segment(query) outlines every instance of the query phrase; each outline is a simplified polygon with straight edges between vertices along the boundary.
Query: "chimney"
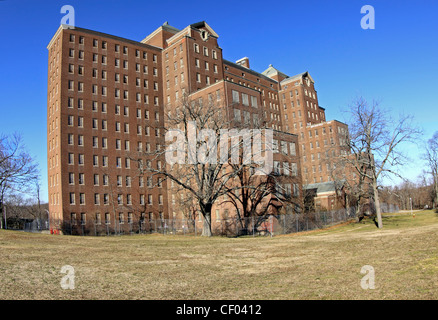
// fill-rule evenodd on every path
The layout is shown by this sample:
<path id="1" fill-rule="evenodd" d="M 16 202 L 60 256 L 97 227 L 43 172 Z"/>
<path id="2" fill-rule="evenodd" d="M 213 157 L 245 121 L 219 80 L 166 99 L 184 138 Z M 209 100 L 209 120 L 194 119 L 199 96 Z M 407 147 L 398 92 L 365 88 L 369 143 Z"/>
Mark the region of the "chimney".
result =
<path id="1" fill-rule="evenodd" d="M 236 65 L 237 64 L 244 67 L 249 69 L 249 58 L 247 57 L 243 57 L 245 58 L 242 58 L 236 61 Z"/>

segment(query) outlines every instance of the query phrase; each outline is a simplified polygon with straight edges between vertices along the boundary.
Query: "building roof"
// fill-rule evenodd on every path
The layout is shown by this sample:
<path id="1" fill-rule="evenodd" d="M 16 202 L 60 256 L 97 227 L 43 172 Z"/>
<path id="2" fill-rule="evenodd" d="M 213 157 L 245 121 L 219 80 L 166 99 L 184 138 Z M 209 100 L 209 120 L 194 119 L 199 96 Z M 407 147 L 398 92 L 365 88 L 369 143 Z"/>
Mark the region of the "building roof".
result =
<path id="1" fill-rule="evenodd" d="M 316 189 L 317 194 L 324 193 L 332 192 L 336 192 L 336 186 L 334 181 L 330 181 L 328 182 L 318 183 L 308 184 L 303 186 L 303 189 L 307 190 Z M 339 183 L 343 184 L 342 181 Z"/>
<path id="2" fill-rule="evenodd" d="M 139 46 L 156 50 L 161 50 L 162 48 L 147 44 L 141 42 L 120 37 L 109 34 L 96 31 L 88 29 L 77 27 L 75 25 L 75 28 L 70 30 L 72 30 L 90 34 L 98 36 L 100 36 L 119 41 L 121 41 Z M 61 24 L 54 36 L 52 38 L 50 42 L 47 47 L 49 49 L 56 37 L 57 37 L 58 33 L 65 29 L 69 29 L 69 25 Z"/>
<path id="3" fill-rule="evenodd" d="M 145 43 L 146 42 L 153 37 L 162 30 L 165 30 L 172 33 L 176 34 L 181 31 L 180 30 L 174 27 L 169 25 L 167 21 L 164 23 L 141 41 L 141 43 Z"/>
<path id="4" fill-rule="evenodd" d="M 210 33 L 212 35 L 217 38 L 220 36 L 204 21 L 202 21 L 190 25 L 190 27 L 198 29 L 203 28 L 203 27 L 207 29 Z"/>
<path id="5" fill-rule="evenodd" d="M 262 73 L 260 73 L 251 69 L 244 67 L 238 64 L 225 59 L 223 59 L 223 63 L 231 66 L 241 70 L 245 72 L 247 72 L 259 77 L 263 78 L 272 82 L 277 83 L 277 81 L 271 78 L 266 76 Z"/>
<path id="6" fill-rule="evenodd" d="M 289 76 L 288 76 L 272 66 L 272 64 L 270 64 L 268 68 L 264 71 L 261 73 L 264 75 L 270 77 L 277 74 L 285 78 L 289 78 Z"/>
<path id="7" fill-rule="evenodd" d="M 165 29 L 169 31 L 175 32 L 179 32 L 180 30 L 172 26 L 171 27 L 167 21 L 161 26 L 164 30 Z"/>
<path id="8" fill-rule="evenodd" d="M 300 79 L 304 77 L 308 77 L 314 84 L 314 81 L 312 77 L 310 75 L 308 71 L 305 71 L 305 72 L 295 75 L 291 77 L 289 77 L 281 81 L 281 83 L 282 85 L 295 80 Z"/>

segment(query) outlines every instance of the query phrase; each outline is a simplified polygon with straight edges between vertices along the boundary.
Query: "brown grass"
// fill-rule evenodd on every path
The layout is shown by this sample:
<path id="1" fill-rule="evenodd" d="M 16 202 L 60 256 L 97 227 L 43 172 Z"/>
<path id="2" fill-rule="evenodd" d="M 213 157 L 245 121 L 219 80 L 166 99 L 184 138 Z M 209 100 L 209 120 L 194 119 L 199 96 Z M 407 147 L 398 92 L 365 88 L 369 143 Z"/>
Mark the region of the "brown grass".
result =
<path id="1" fill-rule="evenodd" d="M 0 299 L 232 299 L 438 299 L 438 217 L 432 211 L 417 213 L 415 219 L 410 215 L 384 218 L 384 229 L 378 230 L 371 222 L 346 224 L 337 227 L 310 233 L 291 236 L 237 238 L 147 235 L 108 237 L 80 237 L 33 234 L 0 230 Z M 62 265 L 72 265 L 75 269 L 75 290 L 63 290 L 59 284 L 63 276 L 60 272 Z M 363 276 L 360 272 L 363 265 L 372 265 L 375 270 L 375 290 L 362 290 L 360 283 Z"/>

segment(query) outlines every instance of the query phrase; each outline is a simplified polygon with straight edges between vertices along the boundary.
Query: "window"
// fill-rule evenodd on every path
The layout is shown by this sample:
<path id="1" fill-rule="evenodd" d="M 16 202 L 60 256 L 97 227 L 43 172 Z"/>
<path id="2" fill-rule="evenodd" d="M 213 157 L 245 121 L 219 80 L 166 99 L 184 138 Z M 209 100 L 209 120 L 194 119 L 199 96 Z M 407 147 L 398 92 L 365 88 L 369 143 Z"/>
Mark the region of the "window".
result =
<path id="1" fill-rule="evenodd" d="M 131 187 L 132 178 L 130 176 L 126 176 L 125 180 L 126 186 L 127 187 Z"/>
<path id="2" fill-rule="evenodd" d="M 249 106 L 249 102 L 248 95 L 244 93 L 242 93 L 242 104 L 246 106 Z M 234 95 L 233 98 L 234 100 Z"/>
<path id="3" fill-rule="evenodd" d="M 111 217 L 110 219 L 110 213 L 105 213 L 105 224 L 110 224 L 111 220 L 110 221 Z"/>
<path id="4" fill-rule="evenodd" d="M 116 179 L 116 183 L 117 187 L 121 187 L 122 185 L 122 176 L 118 175 Z"/>
<path id="5" fill-rule="evenodd" d="M 108 186 L 108 183 L 109 179 L 108 175 L 104 174 L 103 177 L 103 184 L 104 186 Z"/>
<path id="6" fill-rule="evenodd" d="M 250 116 L 250 112 L 246 111 L 243 111 L 244 120 L 244 124 L 249 125 L 251 120 L 249 119 L 251 119 Z"/>
<path id="7" fill-rule="evenodd" d="M 287 143 L 288 142 L 282 141 L 280 143 L 281 148 L 281 152 L 285 155 L 287 155 L 288 154 Z"/>
<path id="8" fill-rule="evenodd" d="M 100 213 L 96 213 L 96 223 L 97 225 L 101 225 L 101 217 Z"/>
<path id="9" fill-rule="evenodd" d="M 233 103 L 238 103 L 240 102 L 239 97 L 239 92 L 234 90 L 232 90 L 232 95 Z"/>
<path id="10" fill-rule="evenodd" d="M 93 155 L 93 166 L 96 167 L 99 165 L 99 162 L 98 158 L 99 159 L 97 155 Z"/>
<path id="11" fill-rule="evenodd" d="M 69 153 L 68 156 L 68 164 L 70 165 L 74 164 L 74 155 L 73 153 Z"/>
<path id="12" fill-rule="evenodd" d="M 290 175 L 289 163 L 285 162 L 283 162 L 283 171 L 284 175 Z"/>
<path id="13" fill-rule="evenodd" d="M 234 120 L 240 122 L 241 120 L 241 114 L 239 109 L 234 109 Z"/>
<path id="14" fill-rule="evenodd" d="M 72 134 L 68 134 L 68 143 L 69 145 L 73 145 L 74 143 L 74 135 Z"/>
<path id="15" fill-rule="evenodd" d="M 279 151 L 279 149 L 278 140 L 275 140 L 274 138 L 273 143 L 273 151 L 274 153 L 278 153 Z"/>
<path id="16" fill-rule="evenodd" d="M 251 96 L 251 103 L 252 107 L 256 108 L 258 107 L 257 98 L 256 96 Z"/>
<path id="17" fill-rule="evenodd" d="M 278 161 L 274 161 L 273 170 L 274 173 L 279 174 L 280 172 L 280 162 Z"/>
<path id="18" fill-rule="evenodd" d="M 78 135 L 78 146 L 83 146 L 84 144 L 84 136 L 82 135 Z"/>
<path id="19" fill-rule="evenodd" d="M 81 205 L 85 205 L 85 195 L 84 193 L 80 193 L 79 196 L 79 204 Z"/>
<path id="20" fill-rule="evenodd" d="M 69 173 L 69 184 L 72 185 L 74 184 L 74 173 Z"/>
<path id="21" fill-rule="evenodd" d="M 290 151 L 290 155 L 295 156 L 296 156 L 296 146 L 294 142 L 290 142 L 292 143 L 289 143 Z"/>
<path id="22" fill-rule="evenodd" d="M 94 203 L 95 205 L 99 205 L 100 203 L 100 195 L 97 193 L 95 193 L 94 196 Z"/>
<path id="23" fill-rule="evenodd" d="M 75 203 L 75 193 L 70 193 L 69 196 L 69 201 L 71 205 L 74 205 Z"/>

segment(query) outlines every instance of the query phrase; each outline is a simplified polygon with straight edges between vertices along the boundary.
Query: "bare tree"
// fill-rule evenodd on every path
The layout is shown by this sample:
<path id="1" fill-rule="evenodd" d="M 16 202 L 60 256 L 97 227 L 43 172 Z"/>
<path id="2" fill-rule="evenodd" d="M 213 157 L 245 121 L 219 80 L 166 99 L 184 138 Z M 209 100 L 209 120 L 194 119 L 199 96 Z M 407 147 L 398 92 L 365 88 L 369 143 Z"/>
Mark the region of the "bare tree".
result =
<path id="1" fill-rule="evenodd" d="M 391 118 L 388 113 L 380 107 L 379 103 L 374 101 L 370 106 L 363 98 L 358 98 L 350 107 L 348 111 L 350 116 L 348 138 L 344 141 L 348 144 L 351 154 L 345 154 L 340 156 L 352 169 L 359 178 L 360 183 L 365 183 L 369 185 L 372 192 L 377 220 L 377 224 L 378 228 L 382 228 L 382 221 L 379 194 L 379 182 L 382 177 L 394 175 L 403 178 L 398 169 L 407 163 L 408 159 L 407 155 L 403 152 L 402 147 L 404 143 L 415 142 L 421 133 L 420 129 L 413 125 L 413 120 L 412 116 L 401 116 L 396 120 Z"/>
<path id="2" fill-rule="evenodd" d="M 433 179 L 434 192 L 435 194 L 434 208 L 438 208 L 438 131 L 436 132 L 435 132 L 432 138 L 428 140 L 426 148 L 426 152 L 424 156 L 425 159 L 428 163 L 429 169 Z"/>
<path id="3" fill-rule="evenodd" d="M 235 179 L 229 181 L 227 188 L 228 202 L 232 204 L 236 210 L 241 229 L 250 233 L 249 224 L 254 222 L 253 227 L 255 229 L 262 223 L 272 214 L 277 214 L 283 209 L 284 212 L 296 212 L 300 210 L 302 205 L 299 193 L 297 173 L 291 168 L 283 168 L 283 173 L 276 170 L 263 175 L 257 175 L 257 166 L 253 160 L 250 164 L 243 164 L 241 160 L 238 164 L 229 162 L 229 165 L 236 174 Z"/>
<path id="4" fill-rule="evenodd" d="M 19 134 L 14 134 L 10 136 L 4 135 L 0 136 L 0 212 L 3 219 L 3 205 L 7 192 L 21 192 L 30 190 L 37 179 L 38 175 L 38 167 L 34 160 L 28 152 L 25 147 L 21 137 Z"/>
<path id="5" fill-rule="evenodd" d="M 195 99 L 184 94 L 178 105 L 166 110 L 167 119 L 166 124 L 162 129 L 169 145 L 166 149 L 160 148 L 151 152 L 140 151 L 136 154 L 132 154 L 130 158 L 137 159 L 140 176 L 149 173 L 156 174 L 172 182 L 177 188 L 189 194 L 190 203 L 195 202 L 203 218 L 203 236 L 212 236 L 211 215 L 213 206 L 219 198 L 229 192 L 228 182 L 237 177 L 238 173 L 244 170 L 244 166 L 232 167 L 228 166 L 229 159 L 237 154 L 235 150 L 241 150 L 244 146 L 241 138 L 234 141 L 232 137 L 225 136 L 225 148 L 222 144 L 218 147 L 217 138 L 222 136 L 225 130 L 230 129 L 231 123 L 228 119 L 226 106 L 219 104 L 217 99 L 209 99 L 205 101 L 200 97 Z M 166 158 L 166 165 L 162 164 Z"/>

